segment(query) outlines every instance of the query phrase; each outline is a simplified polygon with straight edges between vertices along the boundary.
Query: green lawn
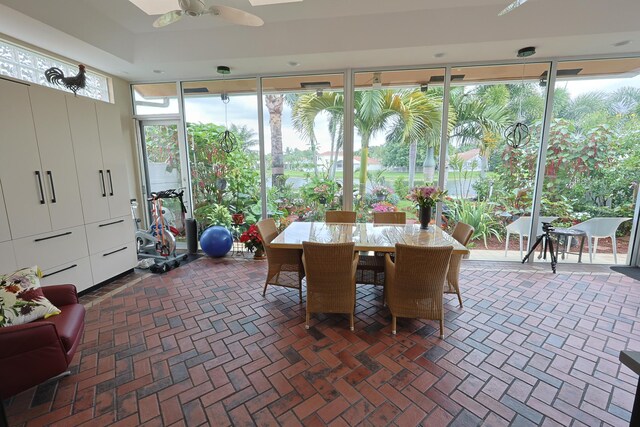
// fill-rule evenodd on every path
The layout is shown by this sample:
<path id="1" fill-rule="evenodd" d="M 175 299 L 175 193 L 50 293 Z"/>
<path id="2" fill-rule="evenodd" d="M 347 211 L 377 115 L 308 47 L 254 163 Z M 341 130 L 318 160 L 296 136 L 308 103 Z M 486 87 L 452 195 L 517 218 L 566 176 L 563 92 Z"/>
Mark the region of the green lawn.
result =
<path id="1" fill-rule="evenodd" d="M 403 178 L 408 179 L 408 173 L 404 172 L 397 172 L 385 171 L 382 175 L 388 185 L 393 185 L 393 182 L 398 178 Z M 285 175 L 287 178 L 292 177 L 305 178 L 309 173 L 307 172 L 286 170 Z M 463 172 L 462 175 L 467 179 L 476 178 L 480 176 L 480 171 L 474 171 L 472 172 Z M 450 171 L 448 174 L 448 181 L 456 181 L 460 179 L 460 173 Z M 422 181 L 422 172 L 417 170 L 416 177 L 416 181 Z M 336 179 L 341 180 L 343 179 L 343 172 L 341 171 L 336 172 Z M 495 173 L 490 172 L 486 174 L 490 179 Z M 354 175 L 354 179 L 357 180 L 358 176 L 357 171 Z"/>

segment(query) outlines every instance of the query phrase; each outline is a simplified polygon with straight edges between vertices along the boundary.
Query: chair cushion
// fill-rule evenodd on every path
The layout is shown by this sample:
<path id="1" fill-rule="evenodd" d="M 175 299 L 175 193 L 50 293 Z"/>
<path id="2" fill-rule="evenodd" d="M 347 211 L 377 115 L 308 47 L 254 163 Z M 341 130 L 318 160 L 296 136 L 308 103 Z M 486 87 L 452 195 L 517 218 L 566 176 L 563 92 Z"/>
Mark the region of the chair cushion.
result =
<path id="1" fill-rule="evenodd" d="M 38 319 L 45 318 L 59 314 L 60 310 L 51 303 L 44 295 L 40 286 L 39 278 L 41 274 L 38 266 L 22 269 L 7 275 L 0 275 L 0 327 L 24 324 Z"/>
<path id="2" fill-rule="evenodd" d="M 83 329 L 85 313 L 85 308 L 80 304 L 73 304 L 60 307 L 61 312 L 59 315 L 48 318 L 39 320 L 54 323 L 58 334 L 61 339 L 66 351 L 68 352 L 79 337 Z"/>

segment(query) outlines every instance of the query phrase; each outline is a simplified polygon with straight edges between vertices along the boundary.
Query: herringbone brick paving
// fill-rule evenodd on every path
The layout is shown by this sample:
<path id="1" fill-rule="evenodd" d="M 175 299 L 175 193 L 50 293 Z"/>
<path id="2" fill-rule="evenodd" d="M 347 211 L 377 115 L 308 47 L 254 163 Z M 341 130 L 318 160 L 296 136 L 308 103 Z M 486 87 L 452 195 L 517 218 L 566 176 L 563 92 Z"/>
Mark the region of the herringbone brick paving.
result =
<path id="1" fill-rule="evenodd" d="M 640 283 L 619 274 L 553 274 L 541 272 L 462 267 L 464 309 L 458 308 L 455 296 L 446 296 L 445 340 L 438 339 L 436 322 L 399 319 L 397 337 L 391 336 L 389 311 L 381 305 L 382 290 L 366 286 L 358 287 L 355 332 L 350 332 L 346 315 L 313 316 L 311 330 L 304 330 L 304 304 L 299 304 L 296 290 L 270 287 L 266 297 L 260 295 L 267 263 L 258 261 L 201 259 L 163 275 L 137 275 L 131 285 L 116 293 L 104 294 L 88 309 L 85 336 L 72 365 L 73 376 L 31 389 L 5 402 L 11 426 L 131 425 L 186 426 L 262 425 L 347 426 L 361 425 L 490 426 L 516 425 L 571 426 L 628 425 L 637 378 L 616 360 L 621 349 L 638 349 Z"/>

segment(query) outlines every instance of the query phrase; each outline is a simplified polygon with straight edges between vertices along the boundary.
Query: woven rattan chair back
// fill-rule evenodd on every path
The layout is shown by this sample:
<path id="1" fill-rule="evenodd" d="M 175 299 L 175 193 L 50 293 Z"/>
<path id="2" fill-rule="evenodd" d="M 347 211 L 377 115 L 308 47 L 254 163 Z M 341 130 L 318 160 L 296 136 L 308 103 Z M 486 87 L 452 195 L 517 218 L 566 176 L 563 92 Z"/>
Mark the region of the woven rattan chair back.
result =
<path id="1" fill-rule="evenodd" d="M 350 326 L 353 331 L 353 317 L 355 301 L 355 275 L 358 257 L 354 250 L 355 243 L 322 244 L 322 243 L 303 242 L 303 255 L 307 284 L 307 318 L 306 327 L 309 327 L 310 313 L 345 313 L 350 314 Z"/>
<path id="2" fill-rule="evenodd" d="M 259 221 L 256 225 L 262 240 L 268 263 L 267 275 L 263 291 L 263 297 L 266 293 L 267 285 L 273 285 L 291 288 L 298 289 L 300 302 L 302 302 L 302 279 L 304 276 L 304 270 L 302 262 L 302 250 L 297 250 L 283 249 L 271 247 L 270 243 L 278 234 L 274 219 L 269 218 Z"/>
<path id="3" fill-rule="evenodd" d="M 462 222 L 458 222 L 455 226 L 453 232 L 451 236 L 464 246 L 466 246 L 473 235 L 474 229 L 473 227 L 467 224 Z"/>
<path id="4" fill-rule="evenodd" d="M 440 321 L 441 331 L 443 337 L 443 288 L 453 247 L 420 247 L 400 244 L 396 244 L 396 259 L 394 265 L 387 256 L 392 271 L 385 272 L 386 282 L 386 295 L 389 307 L 392 314 L 392 332 L 395 333 L 395 317 L 422 318 Z"/>
<path id="5" fill-rule="evenodd" d="M 463 306 L 459 283 L 459 276 L 462 259 L 462 255 L 455 254 L 450 257 L 449 269 L 447 273 L 447 277 L 445 289 L 444 293 L 454 293 L 457 295 L 461 309 Z M 467 224 L 460 222 L 458 222 L 454 228 L 452 237 L 465 246 L 469 243 L 474 231 L 473 227 Z"/>
<path id="6" fill-rule="evenodd" d="M 406 212 L 373 212 L 373 220 L 374 224 L 402 224 L 402 225 L 406 224 Z"/>
<path id="7" fill-rule="evenodd" d="M 330 223 L 356 223 L 356 212 L 352 211 L 326 211 L 325 218 L 325 222 Z"/>

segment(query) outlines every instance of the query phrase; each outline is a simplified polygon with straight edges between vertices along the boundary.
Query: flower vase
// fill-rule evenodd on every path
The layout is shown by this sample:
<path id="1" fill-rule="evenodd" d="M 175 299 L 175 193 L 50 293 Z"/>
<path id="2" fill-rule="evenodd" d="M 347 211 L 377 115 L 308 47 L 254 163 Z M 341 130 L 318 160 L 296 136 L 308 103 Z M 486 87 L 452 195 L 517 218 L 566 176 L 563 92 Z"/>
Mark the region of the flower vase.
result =
<path id="1" fill-rule="evenodd" d="M 266 256 L 263 248 L 256 248 L 253 258 L 256 259 L 260 260 L 265 258 Z"/>
<path id="2" fill-rule="evenodd" d="M 419 215 L 420 225 L 421 223 L 420 229 L 427 230 L 430 222 L 431 222 L 432 208 L 431 206 L 423 207 L 422 205 L 420 208 Z"/>

